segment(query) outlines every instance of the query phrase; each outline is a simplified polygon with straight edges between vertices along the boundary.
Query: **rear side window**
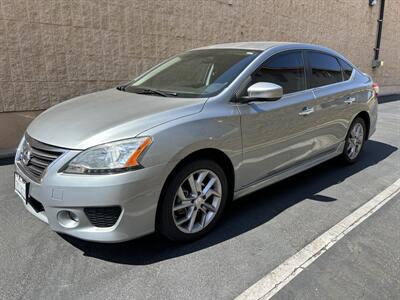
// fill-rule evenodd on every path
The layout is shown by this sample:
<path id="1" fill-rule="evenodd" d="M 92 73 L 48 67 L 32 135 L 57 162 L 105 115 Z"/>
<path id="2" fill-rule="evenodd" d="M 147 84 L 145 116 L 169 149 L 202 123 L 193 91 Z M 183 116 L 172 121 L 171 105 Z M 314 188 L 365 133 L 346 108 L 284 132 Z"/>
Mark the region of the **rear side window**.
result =
<path id="1" fill-rule="evenodd" d="M 253 83 L 262 82 L 271 82 L 280 85 L 283 89 L 283 93 L 286 94 L 300 91 L 305 89 L 305 73 L 303 57 L 300 51 L 291 52 L 278 54 L 269 59 L 258 71 L 253 74 L 252 78 Z"/>
<path id="2" fill-rule="evenodd" d="M 338 60 L 334 57 L 330 55 L 317 52 L 308 52 L 308 59 L 311 70 L 311 87 L 318 87 L 335 83 L 343 81 L 342 76 L 341 67 L 339 64 Z"/>
<path id="3" fill-rule="evenodd" d="M 348 80 L 351 76 L 353 69 L 353 67 L 343 60 L 341 59 L 339 59 L 339 61 L 341 65 L 343 73 L 343 80 Z"/>

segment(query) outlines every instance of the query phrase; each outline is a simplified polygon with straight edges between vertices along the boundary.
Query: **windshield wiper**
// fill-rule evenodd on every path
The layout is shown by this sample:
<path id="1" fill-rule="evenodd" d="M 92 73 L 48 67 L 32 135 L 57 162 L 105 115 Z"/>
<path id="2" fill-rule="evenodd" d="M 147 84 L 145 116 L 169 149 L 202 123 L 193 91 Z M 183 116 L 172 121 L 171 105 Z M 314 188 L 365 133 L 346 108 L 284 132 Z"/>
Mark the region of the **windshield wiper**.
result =
<path id="1" fill-rule="evenodd" d="M 164 91 L 153 89 L 144 89 L 136 93 L 141 94 L 147 94 L 151 95 L 152 94 L 156 94 L 164 97 L 173 96 L 177 96 L 177 93 Z"/>
<path id="2" fill-rule="evenodd" d="M 121 85 L 116 87 L 116 89 L 121 91 L 125 91 L 127 86 L 128 86 L 126 83 L 125 85 Z"/>

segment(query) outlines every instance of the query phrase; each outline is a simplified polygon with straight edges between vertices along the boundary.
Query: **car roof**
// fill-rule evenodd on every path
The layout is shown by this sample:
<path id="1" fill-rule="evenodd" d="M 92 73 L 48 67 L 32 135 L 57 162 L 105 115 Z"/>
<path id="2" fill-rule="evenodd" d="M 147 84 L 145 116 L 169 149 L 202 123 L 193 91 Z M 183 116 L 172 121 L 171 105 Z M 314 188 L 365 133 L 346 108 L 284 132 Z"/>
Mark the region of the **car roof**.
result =
<path id="1" fill-rule="evenodd" d="M 288 50 L 304 49 L 311 50 L 315 50 L 324 52 L 333 55 L 342 59 L 354 67 L 356 66 L 351 63 L 348 59 L 341 54 L 336 51 L 326 47 L 320 45 L 307 43 L 289 42 L 267 41 L 256 41 L 252 42 L 246 42 L 224 43 L 211 45 L 191 50 L 219 49 L 235 49 L 250 50 L 265 51 L 272 48 L 279 47 L 281 51 Z"/>
<path id="2" fill-rule="evenodd" d="M 264 42 L 258 41 L 254 41 L 256 42 L 244 42 L 228 43 L 224 43 L 206 46 L 195 49 L 193 50 L 208 49 L 233 49 L 254 50 L 259 50 L 263 51 L 276 46 L 293 45 L 306 45 L 308 44 L 303 44 L 291 42 L 286 42 L 268 41 Z"/>

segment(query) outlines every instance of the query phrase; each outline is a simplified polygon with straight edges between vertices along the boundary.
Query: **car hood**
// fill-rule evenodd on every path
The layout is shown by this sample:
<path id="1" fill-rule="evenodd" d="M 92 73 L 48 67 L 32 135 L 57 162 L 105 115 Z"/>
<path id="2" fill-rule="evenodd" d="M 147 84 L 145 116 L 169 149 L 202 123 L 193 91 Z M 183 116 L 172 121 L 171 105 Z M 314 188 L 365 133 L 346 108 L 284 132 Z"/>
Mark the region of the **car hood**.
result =
<path id="1" fill-rule="evenodd" d="M 38 116 L 30 125 L 26 131 L 29 136 L 41 142 L 58 147 L 73 149 L 85 149 L 97 145 L 113 141 L 134 137 L 146 130 L 166 122 L 182 117 L 200 112 L 207 98 L 191 98 L 161 97 L 149 95 L 143 95 L 120 91 L 116 89 L 111 89 L 82 96 L 66 101 L 47 110 Z"/>

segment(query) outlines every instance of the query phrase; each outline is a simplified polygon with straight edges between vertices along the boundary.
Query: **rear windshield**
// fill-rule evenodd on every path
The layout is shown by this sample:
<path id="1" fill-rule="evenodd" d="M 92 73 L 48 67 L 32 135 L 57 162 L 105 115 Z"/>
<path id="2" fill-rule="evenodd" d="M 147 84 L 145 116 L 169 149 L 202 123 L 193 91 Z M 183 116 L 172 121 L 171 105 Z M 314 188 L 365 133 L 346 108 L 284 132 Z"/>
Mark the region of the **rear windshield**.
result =
<path id="1" fill-rule="evenodd" d="M 163 63 L 151 71 L 143 75 L 125 87 L 125 91 L 140 93 L 147 90 L 155 90 L 163 92 L 176 97 L 208 97 L 213 96 L 219 93 L 227 86 L 243 71 L 245 67 L 259 55 L 260 51 L 255 51 L 236 49 L 208 49 L 206 50 L 194 50 L 176 56 Z"/>

